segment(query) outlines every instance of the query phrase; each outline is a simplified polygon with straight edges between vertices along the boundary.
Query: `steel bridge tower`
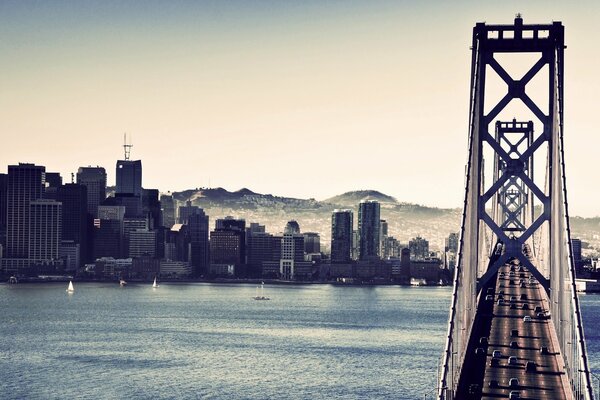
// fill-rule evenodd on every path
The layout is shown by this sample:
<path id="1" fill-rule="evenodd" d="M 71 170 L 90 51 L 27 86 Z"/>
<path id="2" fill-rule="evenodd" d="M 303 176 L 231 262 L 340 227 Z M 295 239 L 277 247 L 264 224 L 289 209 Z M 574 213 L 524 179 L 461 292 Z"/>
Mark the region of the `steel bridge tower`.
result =
<path id="1" fill-rule="evenodd" d="M 455 274 L 446 345 L 442 356 L 438 395 L 440 400 L 454 400 L 466 353 L 472 350 L 469 345 L 473 327 L 483 296 L 482 289 L 498 276 L 499 268 L 514 260 L 524 266 L 540 285 L 551 315 L 551 331 L 558 344 L 567 384 L 566 393 L 574 399 L 593 399 L 579 303 L 575 287 L 575 273 L 571 244 L 565 172 L 563 133 L 563 85 L 564 27 L 560 21 L 542 25 L 526 25 L 518 14 L 513 25 L 489 25 L 478 22 L 473 29 L 470 98 L 469 145 L 459 252 Z M 500 81 L 495 101 L 493 89 L 488 83 Z M 522 69 L 520 73 L 510 73 L 511 61 Z"/>

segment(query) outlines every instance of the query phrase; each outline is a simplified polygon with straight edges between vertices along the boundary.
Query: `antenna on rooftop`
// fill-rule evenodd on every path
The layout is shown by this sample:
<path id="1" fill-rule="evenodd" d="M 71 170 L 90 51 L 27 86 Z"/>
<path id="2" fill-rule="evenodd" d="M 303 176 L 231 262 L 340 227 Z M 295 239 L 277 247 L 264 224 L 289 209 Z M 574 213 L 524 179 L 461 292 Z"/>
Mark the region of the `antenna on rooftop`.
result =
<path id="1" fill-rule="evenodd" d="M 124 133 L 124 142 L 123 146 L 124 150 L 124 158 L 125 160 L 129 160 L 130 158 L 131 148 L 134 146 L 131 144 L 131 136 L 130 138 L 130 142 L 128 145 L 127 142 L 127 135 L 128 134 Z"/>

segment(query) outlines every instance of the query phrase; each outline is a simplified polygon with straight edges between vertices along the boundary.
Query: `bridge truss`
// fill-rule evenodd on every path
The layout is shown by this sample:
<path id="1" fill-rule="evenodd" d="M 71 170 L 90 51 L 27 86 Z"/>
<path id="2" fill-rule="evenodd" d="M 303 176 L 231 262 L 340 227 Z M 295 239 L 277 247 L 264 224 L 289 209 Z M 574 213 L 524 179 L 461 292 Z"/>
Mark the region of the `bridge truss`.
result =
<path id="1" fill-rule="evenodd" d="M 570 389 L 574 399 L 593 399 L 580 308 L 575 287 L 575 271 L 571 247 L 565 171 L 563 133 L 563 92 L 564 27 L 560 22 L 544 25 L 525 25 L 519 15 L 513 25 L 488 25 L 479 22 L 473 29 L 470 100 L 469 145 L 459 252 L 455 274 L 446 345 L 443 353 L 438 395 L 440 400 L 450 400 L 454 398 L 477 310 L 478 300 L 483 287 L 496 277 L 499 268 L 511 260 L 519 260 L 544 288 Z M 491 81 L 494 77 L 500 83 L 499 100 L 495 101 Z M 509 72 L 511 62 L 521 67 L 522 74 Z M 526 55 L 525 63 L 514 56 Z M 486 185 L 486 170 L 491 179 Z M 519 113 L 517 121 L 511 113 Z"/>

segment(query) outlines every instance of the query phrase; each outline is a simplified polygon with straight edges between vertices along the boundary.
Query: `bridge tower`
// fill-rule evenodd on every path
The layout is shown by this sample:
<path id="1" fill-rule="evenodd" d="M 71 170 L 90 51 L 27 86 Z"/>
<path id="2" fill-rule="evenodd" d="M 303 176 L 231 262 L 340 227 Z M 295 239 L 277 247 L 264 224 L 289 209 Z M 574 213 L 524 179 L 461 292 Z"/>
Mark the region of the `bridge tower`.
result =
<path id="1" fill-rule="evenodd" d="M 572 256 L 565 171 L 563 133 L 563 83 L 564 27 L 561 22 L 527 25 L 518 14 L 512 25 L 489 25 L 477 22 L 473 30 L 470 96 L 469 143 L 460 243 L 450 310 L 447 340 L 443 354 L 438 393 L 440 400 L 453 400 L 468 347 L 483 288 L 497 278 L 498 268 L 515 259 L 534 276 L 542 287 L 551 316 L 552 335 L 557 340 L 569 386 L 566 390 L 575 399 L 593 399 L 579 304 L 575 287 L 575 270 Z"/>

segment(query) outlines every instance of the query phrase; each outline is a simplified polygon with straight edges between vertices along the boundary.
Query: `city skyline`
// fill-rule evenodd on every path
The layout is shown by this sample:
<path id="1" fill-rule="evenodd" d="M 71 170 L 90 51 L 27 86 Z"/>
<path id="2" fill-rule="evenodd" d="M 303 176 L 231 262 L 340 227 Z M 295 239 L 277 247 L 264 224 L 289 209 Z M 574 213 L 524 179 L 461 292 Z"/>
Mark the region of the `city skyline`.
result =
<path id="1" fill-rule="evenodd" d="M 474 5 L 468 2 L 415 4 L 380 1 L 367 3 L 314 3 L 259 2 L 146 4 L 54 3 L 2 3 L 0 10 L 4 86 L 0 100 L 6 115 L 0 121 L 4 145 L 0 150 L 3 163 L 34 162 L 60 172 L 66 178 L 80 166 L 99 165 L 111 171 L 115 160 L 122 158 L 122 136 L 125 131 L 133 136 L 132 159 L 142 159 L 148 180 L 143 185 L 173 191 L 197 187 L 250 188 L 254 191 L 292 197 L 324 199 L 350 190 L 375 189 L 404 201 L 449 208 L 461 207 L 466 155 L 470 31 L 474 20 L 508 24 L 516 12 L 522 12 L 526 22 L 561 20 L 567 28 L 567 48 L 565 85 L 566 155 L 571 214 L 588 217 L 599 215 L 594 184 L 597 178 L 592 164 L 600 139 L 593 136 L 594 117 L 593 96 L 600 84 L 595 75 L 595 61 L 586 56 L 600 35 L 588 29 L 599 6 L 591 2 L 572 6 L 543 2 Z M 438 36 L 454 37 L 441 46 Z M 109 186 L 115 183 L 113 174 L 109 174 Z"/>

